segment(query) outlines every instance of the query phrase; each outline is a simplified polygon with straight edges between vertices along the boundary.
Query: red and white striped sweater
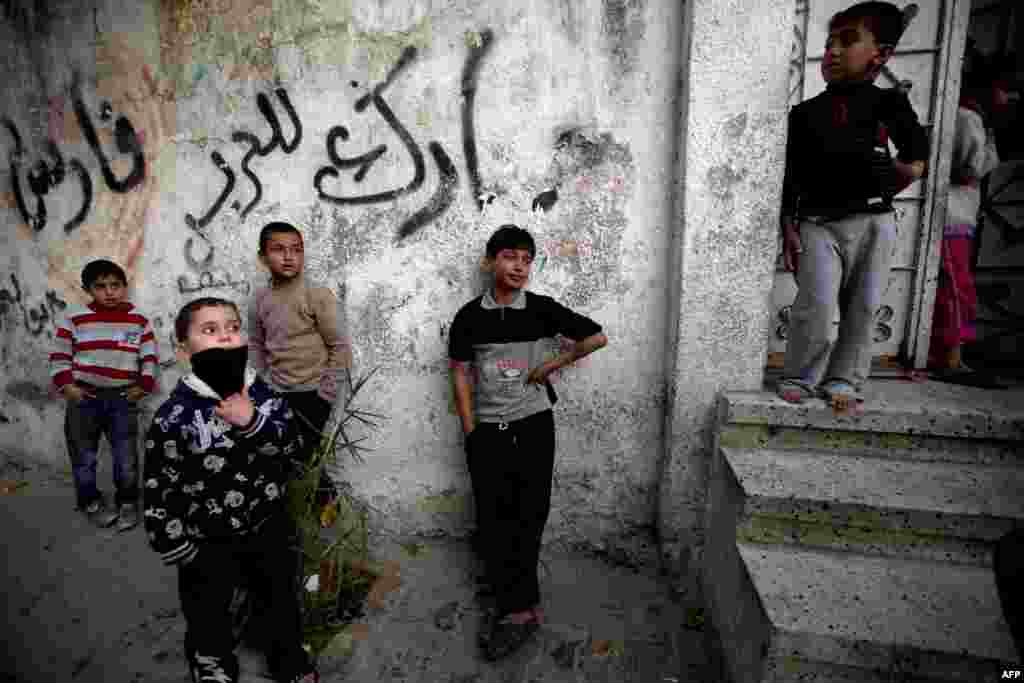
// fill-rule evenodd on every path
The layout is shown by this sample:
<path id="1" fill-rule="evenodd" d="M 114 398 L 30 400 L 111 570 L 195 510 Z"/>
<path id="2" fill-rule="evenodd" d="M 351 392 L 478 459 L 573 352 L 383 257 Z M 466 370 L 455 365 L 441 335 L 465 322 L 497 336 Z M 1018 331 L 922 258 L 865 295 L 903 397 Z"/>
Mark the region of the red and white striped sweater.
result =
<path id="1" fill-rule="evenodd" d="M 132 303 L 115 310 L 104 310 L 92 303 L 87 306 L 72 306 L 56 332 L 54 352 L 50 354 L 51 378 L 58 389 L 74 381 L 81 381 L 97 387 L 125 387 L 137 384 L 148 393 L 155 391 L 155 367 L 158 360 L 156 338 L 148 319 L 136 311 Z"/>

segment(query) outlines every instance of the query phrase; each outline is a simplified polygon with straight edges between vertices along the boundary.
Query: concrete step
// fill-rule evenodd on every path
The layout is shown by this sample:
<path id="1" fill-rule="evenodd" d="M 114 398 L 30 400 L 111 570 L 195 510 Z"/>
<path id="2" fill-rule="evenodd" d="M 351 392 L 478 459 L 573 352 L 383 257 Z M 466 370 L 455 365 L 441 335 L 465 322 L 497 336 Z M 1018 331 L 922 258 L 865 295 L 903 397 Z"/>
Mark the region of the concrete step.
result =
<path id="1" fill-rule="evenodd" d="M 726 495 L 741 495 L 743 500 L 735 535 L 741 541 L 818 546 L 841 550 L 991 566 L 991 554 L 995 541 L 1024 520 L 1024 469 L 942 462 L 906 461 L 829 452 L 762 450 L 722 448 L 720 465 L 734 481 Z"/>
<path id="2" fill-rule="evenodd" d="M 732 661 L 735 683 L 806 681 L 876 681 L 891 680 L 979 682 L 996 680 L 1004 668 L 1019 668 L 1017 654 L 1002 614 L 992 572 L 982 567 L 937 564 L 886 557 L 870 557 L 790 547 L 740 544 L 736 547 L 752 590 L 737 594 L 736 600 L 756 598 L 751 604 L 733 606 L 736 613 L 745 615 L 737 634 L 760 647 L 747 649 L 754 661 Z"/>
<path id="3" fill-rule="evenodd" d="M 989 465 L 1024 465 L 1024 391 L 992 391 L 931 382 L 923 384 L 877 381 L 868 384 L 868 394 L 862 414 L 855 416 L 838 416 L 822 401 L 814 399 L 797 406 L 783 401 L 770 392 L 730 392 L 723 395 L 719 405 L 720 445 L 743 448 L 800 449 L 824 451 L 840 450 L 854 453 L 913 460 L 973 463 Z"/>

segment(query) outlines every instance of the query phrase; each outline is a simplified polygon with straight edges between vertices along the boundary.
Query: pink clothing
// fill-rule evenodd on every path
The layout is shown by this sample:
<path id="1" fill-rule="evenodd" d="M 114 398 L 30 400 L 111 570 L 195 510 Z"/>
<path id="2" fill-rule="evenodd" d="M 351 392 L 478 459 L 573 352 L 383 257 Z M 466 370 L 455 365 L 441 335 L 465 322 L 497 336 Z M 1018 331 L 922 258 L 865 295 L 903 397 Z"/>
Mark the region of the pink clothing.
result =
<path id="1" fill-rule="evenodd" d="M 977 313 L 977 299 L 973 273 L 971 269 L 973 242 L 981 199 L 980 191 L 977 186 L 964 184 L 964 179 L 979 179 L 988 174 L 999 162 L 992 138 L 985 129 L 982 117 L 971 109 L 961 106 L 958 110 L 957 124 L 954 133 L 952 167 L 953 182 L 950 186 L 944 232 L 941 248 L 941 265 L 933 316 L 931 342 L 929 348 L 929 367 L 945 367 L 949 353 L 962 344 L 976 340 L 975 320 Z"/>

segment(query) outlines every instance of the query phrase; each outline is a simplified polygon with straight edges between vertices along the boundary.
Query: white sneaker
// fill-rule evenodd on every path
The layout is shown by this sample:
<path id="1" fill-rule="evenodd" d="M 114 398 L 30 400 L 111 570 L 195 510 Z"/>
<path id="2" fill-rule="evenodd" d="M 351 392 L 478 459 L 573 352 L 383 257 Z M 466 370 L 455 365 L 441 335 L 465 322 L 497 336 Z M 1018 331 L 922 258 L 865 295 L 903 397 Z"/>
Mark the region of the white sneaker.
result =
<path id="1" fill-rule="evenodd" d="M 118 520 L 119 516 L 117 511 L 107 510 L 102 500 L 93 500 L 84 510 L 85 514 L 93 524 L 101 528 L 108 528 Z"/>
<path id="2" fill-rule="evenodd" d="M 122 532 L 127 531 L 133 528 L 137 525 L 139 520 L 136 505 L 131 503 L 125 503 L 120 506 L 117 522 L 117 531 Z"/>

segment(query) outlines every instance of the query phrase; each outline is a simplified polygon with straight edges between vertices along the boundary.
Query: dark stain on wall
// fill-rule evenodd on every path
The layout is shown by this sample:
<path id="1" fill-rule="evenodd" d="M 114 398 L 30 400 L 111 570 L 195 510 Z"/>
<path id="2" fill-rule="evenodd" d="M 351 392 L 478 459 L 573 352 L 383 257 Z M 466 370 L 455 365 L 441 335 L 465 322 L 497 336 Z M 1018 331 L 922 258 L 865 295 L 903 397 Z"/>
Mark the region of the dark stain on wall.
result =
<path id="1" fill-rule="evenodd" d="M 746 177 L 748 171 L 744 170 L 737 171 L 728 165 L 723 164 L 712 167 L 707 174 L 707 181 L 710 192 L 717 197 L 724 199 L 731 199 L 733 195 L 733 188 Z"/>
<path id="2" fill-rule="evenodd" d="M 51 399 L 46 387 L 27 381 L 15 381 L 7 384 L 5 388 L 8 397 L 19 400 L 32 405 L 38 409 L 42 409 Z"/>
<path id="3" fill-rule="evenodd" d="M 355 217 L 350 217 L 343 208 L 333 207 L 328 220 L 330 228 L 336 236 L 336 245 L 334 251 L 335 267 L 342 268 L 352 267 L 381 256 L 390 246 L 387 239 L 382 238 L 382 227 L 400 224 L 404 215 L 395 204 L 386 208 L 376 207 L 368 207 Z"/>
<path id="4" fill-rule="evenodd" d="M 728 119 L 724 125 L 726 135 L 732 139 L 736 139 L 742 136 L 747 127 L 748 120 L 748 116 L 746 112 L 741 113 Z"/>
<path id="5" fill-rule="evenodd" d="M 0 7 L 3 11 L 4 18 L 8 21 L 22 34 L 28 36 L 40 36 L 46 34 L 56 15 L 55 3 L 51 0 L 0 0 Z"/>
<path id="6" fill-rule="evenodd" d="M 639 45 L 645 34 L 646 28 L 644 17 L 644 3 L 640 0 L 603 0 L 602 28 L 605 38 L 605 43 L 612 59 L 612 67 L 616 76 L 620 79 L 632 73 L 635 69 Z M 617 89 L 613 86 L 613 92 Z"/>
<path id="7" fill-rule="evenodd" d="M 619 274 L 622 236 L 628 221 L 624 209 L 635 173 L 633 155 L 627 144 L 619 142 L 609 133 L 571 125 L 556 131 L 552 166 L 546 178 L 554 187 L 550 196 L 543 193 L 537 196 L 557 197 L 565 217 L 544 236 L 546 243 L 566 243 L 586 245 L 586 256 L 577 253 L 558 262 L 571 273 L 572 281 L 559 299 L 571 307 L 585 307 L 595 300 L 601 301 L 617 295 L 621 278 Z"/>
<path id="8" fill-rule="evenodd" d="M 555 163 L 560 175 L 568 175 L 592 169 L 604 163 L 632 163 L 632 156 L 627 146 L 616 142 L 610 133 L 596 133 L 577 126 L 569 126 L 556 133 L 555 148 L 556 152 Z"/>
<path id="9" fill-rule="evenodd" d="M 561 0 L 559 9 L 561 26 L 572 44 L 578 44 L 579 40 L 579 18 L 576 9 L 577 0 Z"/>

